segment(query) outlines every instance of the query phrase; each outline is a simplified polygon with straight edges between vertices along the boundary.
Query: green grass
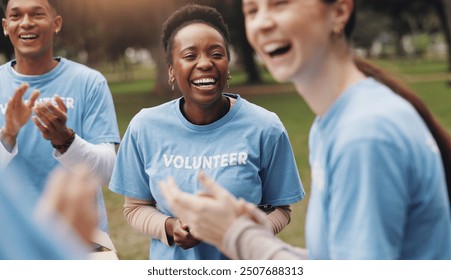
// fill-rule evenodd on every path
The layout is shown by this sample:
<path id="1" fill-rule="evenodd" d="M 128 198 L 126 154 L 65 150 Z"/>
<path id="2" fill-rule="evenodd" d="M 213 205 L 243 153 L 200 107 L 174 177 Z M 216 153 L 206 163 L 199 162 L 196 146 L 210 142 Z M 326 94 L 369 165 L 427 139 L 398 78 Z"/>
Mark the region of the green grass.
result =
<path id="1" fill-rule="evenodd" d="M 309 195 L 310 171 L 308 163 L 308 133 L 314 117 L 310 110 L 299 96 L 293 90 L 285 93 L 246 96 L 244 89 L 241 96 L 278 114 L 288 131 L 292 144 L 301 177 L 305 188 Z M 451 103 L 451 89 L 445 84 L 446 70 L 446 62 L 396 62 L 378 61 L 378 64 L 395 73 L 407 81 L 410 87 L 414 89 L 446 128 L 451 132 L 451 111 L 449 107 Z M 149 238 L 129 226 L 123 218 L 123 197 L 115 194 L 105 188 L 104 190 L 110 226 L 111 237 L 118 251 L 120 259 L 148 259 Z M 149 89 L 152 85 L 152 81 L 142 80 L 131 82 L 117 82 L 111 84 L 121 135 L 125 132 L 127 126 L 132 117 L 143 108 L 152 106 L 167 101 L 169 97 L 157 97 L 150 94 Z M 308 196 L 305 200 L 294 205 L 291 223 L 278 235 L 281 239 L 296 246 L 305 246 L 304 227 Z M 244 80 L 244 76 L 239 73 L 234 75 L 234 84 L 239 84 Z"/>
<path id="2" fill-rule="evenodd" d="M 451 108 L 450 110 L 451 102 L 451 87 L 449 86 L 442 80 L 442 81 L 423 82 L 410 84 L 410 87 L 417 92 L 421 99 L 425 102 L 428 107 L 434 114 L 440 122 L 447 130 L 451 132 Z"/>
<path id="3" fill-rule="evenodd" d="M 411 60 L 405 59 L 407 60 L 390 60 L 376 61 L 375 63 L 389 71 L 402 73 L 403 74 L 416 74 L 421 75 L 433 73 L 434 74 L 442 73 L 446 72 L 447 66 L 446 61 L 441 61 L 433 60 L 429 61 L 419 60 Z"/>
<path id="4" fill-rule="evenodd" d="M 131 93 L 150 93 L 153 88 L 154 84 L 154 81 L 150 79 L 146 79 L 148 80 L 135 80 L 128 82 L 117 82 L 111 83 L 109 84 L 110 88 L 111 91 L 114 92 L 115 96 L 117 96 L 123 94 L 128 95 Z"/>

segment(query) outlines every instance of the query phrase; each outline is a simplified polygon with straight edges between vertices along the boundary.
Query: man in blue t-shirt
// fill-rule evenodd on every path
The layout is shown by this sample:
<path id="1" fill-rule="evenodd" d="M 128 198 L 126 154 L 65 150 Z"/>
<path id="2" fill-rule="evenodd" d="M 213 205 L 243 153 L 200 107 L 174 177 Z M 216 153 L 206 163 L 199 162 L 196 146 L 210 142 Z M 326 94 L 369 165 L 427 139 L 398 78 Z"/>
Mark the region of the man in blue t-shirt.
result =
<path id="1" fill-rule="evenodd" d="M 115 146 L 120 140 L 112 97 L 105 78 L 97 71 L 60 57 L 54 57 L 52 44 L 55 35 L 62 29 L 62 18 L 57 12 L 57 0 L 36 0 L 24 1 L 10 0 L 4 2 L 5 17 L 2 21 L 4 35 L 9 37 L 15 52 L 15 59 L 0 67 L 0 168 L 13 168 L 19 170 L 29 183 L 21 186 L 23 195 L 35 200 L 41 195 L 48 176 L 54 168 L 61 165 L 70 170 L 80 163 L 86 163 L 90 168 L 90 172 L 100 179 L 101 185 L 106 185 L 110 178 L 116 155 Z M 99 229 L 108 232 L 106 212 L 100 187 L 98 191 Z"/>

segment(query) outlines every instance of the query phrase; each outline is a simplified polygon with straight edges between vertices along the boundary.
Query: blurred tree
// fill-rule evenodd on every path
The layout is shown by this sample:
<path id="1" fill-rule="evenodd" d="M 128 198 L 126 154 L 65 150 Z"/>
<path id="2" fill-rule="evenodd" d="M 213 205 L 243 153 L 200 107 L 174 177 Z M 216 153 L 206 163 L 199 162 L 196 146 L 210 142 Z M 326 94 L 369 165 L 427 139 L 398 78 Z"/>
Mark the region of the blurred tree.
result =
<path id="1" fill-rule="evenodd" d="M 9 38 L 5 36 L 0 36 L 0 53 L 3 53 L 6 57 L 7 60 L 11 59 L 13 55 L 14 50 L 11 43 L 10 42 Z"/>
<path id="2" fill-rule="evenodd" d="M 248 41 L 246 35 L 244 21 L 244 16 L 242 12 L 242 0 L 224 0 L 222 1 L 202 1 L 205 2 L 216 2 L 211 4 L 214 7 L 223 15 L 224 19 L 228 25 L 231 35 L 232 45 L 237 56 L 237 62 L 240 67 L 244 69 L 247 75 L 247 83 L 261 83 L 262 81 L 259 69 L 254 58 L 255 57 L 255 53 Z"/>
<path id="3" fill-rule="evenodd" d="M 420 22 L 424 15 L 432 10 L 432 6 L 419 0 L 357 0 L 357 4 L 362 11 L 372 11 L 377 12 L 380 16 L 384 15 L 390 18 L 390 23 L 386 26 L 385 30 L 390 30 L 395 39 L 394 43 L 396 43 L 396 55 L 403 56 L 404 52 L 401 45 L 402 37 L 407 34 L 412 34 L 420 32 L 421 23 Z M 418 16 L 421 10 L 421 17 Z M 366 24 L 364 24 L 365 28 Z"/>
<path id="4" fill-rule="evenodd" d="M 167 80 L 167 66 L 165 58 L 165 54 L 160 41 L 162 24 L 173 11 L 185 4 L 192 2 L 213 6 L 221 12 L 230 28 L 233 45 L 239 66 L 244 68 L 247 73 L 249 82 L 261 82 L 259 71 L 254 59 L 254 53 L 247 41 L 244 29 L 244 20 L 241 10 L 241 1 L 201 0 L 194 1 L 184 0 L 149 1 L 141 0 L 131 0 L 124 2 L 118 2 L 112 5 L 106 0 L 89 1 L 85 0 L 63 2 L 64 31 L 59 37 L 58 46 L 64 49 L 64 53 L 70 56 L 77 56 L 84 53 L 89 57 L 85 62 L 92 65 L 97 62 L 107 60 L 113 62 L 117 61 L 121 58 L 128 47 L 143 48 L 149 49 L 156 64 L 156 81 L 153 92 L 155 94 L 163 94 L 178 95 L 178 92 L 171 92 Z"/>
<path id="5" fill-rule="evenodd" d="M 451 0 L 431 0 L 427 1 L 419 0 L 356 0 L 357 5 L 365 9 L 371 9 L 373 10 L 389 16 L 392 20 L 392 29 L 396 34 L 398 39 L 408 33 L 414 33 L 420 31 L 428 33 L 441 30 L 446 39 L 448 55 L 448 71 L 451 72 Z M 438 24 L 435 26 L 433 18 L 438 17 Z"/>
<path id="6" fill-rule="evenodd" d="M 435 6 L 436 11 L 439 17 L 447 43 L 448 49 L 448 72 L 450 72 L 451 74 L 451 1 L 449 0 L 436 0 L 432 1 Z M 448 84 L 451 85 L 451 76 L 448 81 Z"/>
<path id="7" fill-rule="evenodd" d="M 255 55 L 245 36 L 244 19 L 241 9 L 241 0 L 167 0 L 161 1 L 137 0 L 119 1 L 101 0 L 91 1 L 85 0 L 62 1 L 63 29 L 57 37 L 55 44 L 57 53 L 90 65 L 107 62 L 113 64 L 124 59 L 125 50 L 130 47 L 149 49 L 157 65 L 155 93 L 166 94 L 170 91 L 167 81 L 167 67 L 165 59 L 165 55 L 160 43 L 161 27 L 169 14 L 186 3 L 191 2 L 213 6 L 221 12 L 230 29 L 231 33 L 233 50 L 236 57 L 237 66 L 245 70 L 248 82 L 262 82 L 259 67 L 254 59 Z M 448 67 L 451 72 L 451 0 L 356 0 L 359 7 L 358 19 L 359 23 L 354 34 L 354 40 L 357 46 L 369 49 L 375 37 L 383 31 L 392 31 L 400 43 L 402 35 L 419 33 L 442 32 L 448 45 Z M 8 38 L 0 37 L 0 52 L 6 53 L 10 59 L 13 50 Z M 401 54 L 401 47 L 397 48 Z"/>
<path id="8" fill-rule="evenodd" d="M 60 12 L 63 18 L 63 24 L 62 31 L 58 36 L 55 45 L 56 50 L 61 52 L 64 55 L 75 59 L 87 64 L 92 65 L 105 61 L 108 52 L 106 48 L 109 37 L 109 30 L 107 21 L 111 4 L 106 0 L 98 0 L 94 1 L 84 0 L 79 0 L 75 1 L 61 1 L 62 7 Z"/>
<path id="9" fill-rule="evenodd" d="M 375 12 L 371 9 L 359 9 L 357 16 L 357 21 L 358 23 L 355 28 L 352 35 L 352 39 L 354 47 L 360 50 L 364 51 L 366 56 L 372 56 L 371 50 L 373 46 L 375 39 L 379 37 L 386 30 L 390 30 L 391 22 L 392 22 L 391 18 L 387 15 Z"/>
<path id="10" fill-rule="evenodd" d="M 165 53 L 161 43 L 161 32 L 163 23 L 169 16 L 169 15 L 179 7 L 188 2 L 189 1 L 164 0 L 166 1 L 153 1 L 153 7 L 145 16 L 146 20 L 145 21 L 148 28 L 147 32 L 140 35 L 143 36 L 147 36 L 150 40 L 150 51 L 157 67 L 155 84 L 152 94 L 167 95 L 171 97 L 178 95 L 178 90 L 172 92 L 168 83 L 168 71 Z"/>
<path id="11" fill-rule="evenodd" d="M 0 54 L 4 54 L 8 60 L 12 58 L 14 50 L 12 46 L 8 37 L 4 36 L 0 36 Z M 4 18 L 4 14 L 3 9 L 0 8 L 0 17 L 3 18 Z"/>

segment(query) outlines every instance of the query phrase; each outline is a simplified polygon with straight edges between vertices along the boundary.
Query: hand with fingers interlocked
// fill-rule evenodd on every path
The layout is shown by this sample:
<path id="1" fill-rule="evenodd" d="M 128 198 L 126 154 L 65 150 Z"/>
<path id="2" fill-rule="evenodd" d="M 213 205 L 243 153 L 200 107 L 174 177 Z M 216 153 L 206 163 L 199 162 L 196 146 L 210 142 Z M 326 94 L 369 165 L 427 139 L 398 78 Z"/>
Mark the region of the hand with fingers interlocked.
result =
<path id="1" fill-rule="evenodd" d="M 200 241 L 192 236 L 189 226 L 178 219 L 173 218 L 168 221 L 172 227 L 172 237 L 175 245 L 176 245 L 186 250 L 192 248 L 196 246 L 200 243 Z"/>
<path id="2" fill-rule="evenodd" d="M 189 225 L 189 233 L 196 239 L 202 240 L 215 246 L 221 248 L 225 234 L 237 218 L 244 215 L 256 223 L 261 225 L 270 231 L 271 227 L 266 219 L 266 215 L 254 205 L 241 199 L 237 199 L 230 193 L 212 179 L 204 174 L 200 172 L 199 179 L 205 188 L 206 192 L 195 195 L 181 191 L 172 177 L 159 182 L 159 186 L 173 213 L 187 224 Z"/>

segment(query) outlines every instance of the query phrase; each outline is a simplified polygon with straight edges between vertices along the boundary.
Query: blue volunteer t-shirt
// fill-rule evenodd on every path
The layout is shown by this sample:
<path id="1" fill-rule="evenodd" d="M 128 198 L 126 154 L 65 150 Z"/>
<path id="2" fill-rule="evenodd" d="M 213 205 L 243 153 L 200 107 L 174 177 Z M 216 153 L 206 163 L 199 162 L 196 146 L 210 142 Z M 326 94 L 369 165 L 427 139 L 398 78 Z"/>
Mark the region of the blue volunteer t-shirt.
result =
<path id="1" fill-rule="evenodd" d="M 60 96 L 67 107 L 67 127 L 72 128 L 80 137 L 93 144 L 108 143 L 119 143 L 120 140 L 113 100 L 105 78 L 99 72 L 82 65 L 63 58 L 58 58 L 59 64 L 48 73 L 37 76 L 27 76 L 16 73 L 12 67 L 16 61 L 10 62 L 0 66 L 0 128 L 5 124 L 5 112 L 9 99 L 20 85 L 26 81 L 30 86 L 23 99 L 28 100 L 32 91 L 38 89 L 42 93 L 36 102 L 43 102 L 52 99 L 54 95 Z M 29 120 L 27 124 L 21 128 L 17 141 L 18 149 L 18 154 L 7 167 L 20 171 L 26 182 L 31 182 L 23 187 L 23 193 L 35 200 L 40 196 L 51 171 L 60 164 L 52 155 L 54 150 L 49 141 L 44 139 L 41 133 L 33 121 Z M 108 232 L 107 216 L 101 190 L 99 187 L 98 198 L 98 204 L 100 219 L 99 229 Z"/>
<path id="2" fill-rule="evenodd" d="M 195 125 L 186 120 L 180 110 L 180 99 L 174 100 L 156 107 L 144 109 L 133 118 L 124 136 L 118 152 L 118 156 L 110 186 L 111 190 L 122 195 L 138 199 L 156 201 L 158 209 L 163 213 L 172 216 L 159 190 L 158 182 L 172 175 L 183 191 L 196 194 L 202 187 L 196 178 L 200 171 L 206 173 L 236 196 L 256 204 L 269 204 L 276 206 L 292 204 L 302 199 L 305 195 L 302 186 L 287 132 L 276 115 L 243 99 L 237 95 L 228 95 L 238 100 L 225 117 L 209 125 Z M 186 251 L 177 246 L 169 247 L 154 238 L 151 243 L 150 259 L 221 259 L 225 258 L 214 246 L 203 243 Z"/>
<path id="3" fill-rule="evenodd" d="M 316 119 L 310 132 L 310 161 L 312 172 L 312 186 L 307 215 L 306 232 L 307 246 L 310 258 L 315 259 L 451 259 L 451 234 L 450 211 L 442 162 L 438 148 L 428 129 L 413 107 L 386 87 L 374 80 L 369 78 L 347 89 L 325 115 Z"/>
<path id="4" fill-rule="evenodd" d="M 70 230 L 67 224 L 62 225 L 57 223 L 58 220 L 50 219 L 45 223 L 38 222 L 35 218 L 33 203 L 28 200 L 28 198 L 21 193 L 21 186 L 24 182 L 23 178 L 18 177 L 20 173 L 16 174 L 10 170 L 8 173 L 0 173 L 0 260 L 52 260 L 83 259 L 88 258 L 87 250 L 86 246 L 82 244 L 80 239 Z"/>

